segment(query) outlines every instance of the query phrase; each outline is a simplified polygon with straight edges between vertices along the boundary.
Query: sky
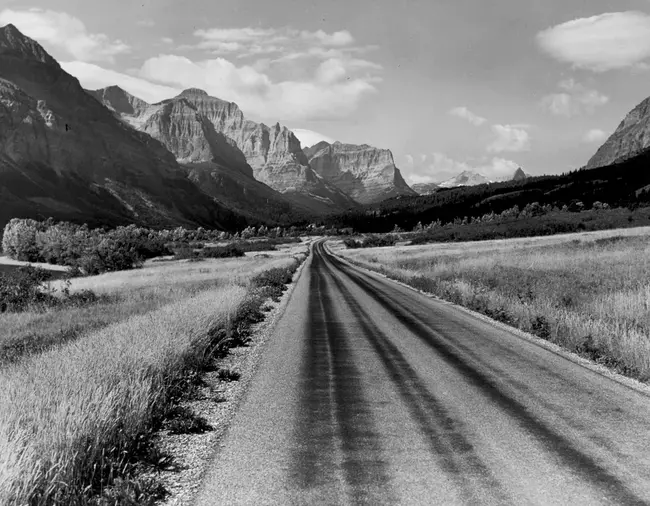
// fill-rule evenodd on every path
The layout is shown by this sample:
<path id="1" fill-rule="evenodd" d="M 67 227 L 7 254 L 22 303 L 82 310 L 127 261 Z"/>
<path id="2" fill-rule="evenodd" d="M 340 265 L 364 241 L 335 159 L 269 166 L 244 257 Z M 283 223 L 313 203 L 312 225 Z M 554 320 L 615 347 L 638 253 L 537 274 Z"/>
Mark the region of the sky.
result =
<path id="1" fill-rule="evenodd" d="M 408 183 L 439 182 L 466 170 L 475 170 L 495 180 L 512 174 L 517 167 L 532 175 L 561 173 L 582 167 L 634 106 L 650 95 L 650 0 L 397 0 L 219 0 L 110 0 L 0 0 L 0 26 L 11 23 L 37 41 L 89 90 L 115 84 L 151 103 L 171 97 L 188 87 L 199 87 L 222 99 L 236 102 L 248 118 L 268 124 L 279 122 L 296 131 L 303 145 L 325 140 L 389 148 Z"/>

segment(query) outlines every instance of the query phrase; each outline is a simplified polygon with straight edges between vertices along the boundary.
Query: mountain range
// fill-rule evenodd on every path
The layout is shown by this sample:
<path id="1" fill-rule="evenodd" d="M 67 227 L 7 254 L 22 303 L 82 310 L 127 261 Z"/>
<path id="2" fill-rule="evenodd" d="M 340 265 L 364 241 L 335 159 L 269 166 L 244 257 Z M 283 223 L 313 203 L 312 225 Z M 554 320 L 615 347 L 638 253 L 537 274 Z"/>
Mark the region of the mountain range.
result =
<path id="1" fill-rule="evenodd" d="M 236 104 L 212 97 L 202 90 L 191 89 L 152 105 L 116 86 L 95 90 L 84 90 L 37 42 L 23 35 L 11 24 L 0 29 L 0 188 L 4 205 L 0 214 L 0 226 L 13 216 L 67 219 L 102 224 L 134 222 L 155 226 L 200 225 L 227 228 L 249 221 L 272 222 L 291 222 L 351 208 L 399 195 L 415 195 L 402 178 L 389 150 L 338 143 L 304 151 L 294 133 L 279 124 L 270 126 L 247 119 Z"/>

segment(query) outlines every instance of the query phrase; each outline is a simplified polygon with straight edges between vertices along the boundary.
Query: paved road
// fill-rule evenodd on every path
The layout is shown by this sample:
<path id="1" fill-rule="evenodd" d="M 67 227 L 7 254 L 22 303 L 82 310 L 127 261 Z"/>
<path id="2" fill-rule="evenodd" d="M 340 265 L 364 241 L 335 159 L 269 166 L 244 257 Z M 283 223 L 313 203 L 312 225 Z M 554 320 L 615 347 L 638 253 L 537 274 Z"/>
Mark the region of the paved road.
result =
<path id="1" fill-rule="evenodd" d="M 327 253 L 321 242 L 303 272 L 248 393 L 206 477 L 197 501 L 198 505 L 421 504 L 650 504 L 650 398 L 521 338 L 467 314 L 450 305 L 432 300 L 383 278 L 352 267 Z"/>

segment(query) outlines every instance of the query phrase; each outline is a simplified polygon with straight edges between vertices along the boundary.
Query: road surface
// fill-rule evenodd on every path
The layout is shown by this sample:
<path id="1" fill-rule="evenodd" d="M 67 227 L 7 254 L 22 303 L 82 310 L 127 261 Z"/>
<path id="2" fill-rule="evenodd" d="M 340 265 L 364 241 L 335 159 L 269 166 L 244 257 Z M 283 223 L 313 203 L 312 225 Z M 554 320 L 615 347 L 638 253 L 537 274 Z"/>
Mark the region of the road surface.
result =
<path id="1" fill-rule="evenodd" d="M 262 364 L 205 478 L 196 505 L 421 504 L 572 504 L 650 504 L 650 397 L 454 307 L 342 262 L 317 243 L 265 352 Z"/>

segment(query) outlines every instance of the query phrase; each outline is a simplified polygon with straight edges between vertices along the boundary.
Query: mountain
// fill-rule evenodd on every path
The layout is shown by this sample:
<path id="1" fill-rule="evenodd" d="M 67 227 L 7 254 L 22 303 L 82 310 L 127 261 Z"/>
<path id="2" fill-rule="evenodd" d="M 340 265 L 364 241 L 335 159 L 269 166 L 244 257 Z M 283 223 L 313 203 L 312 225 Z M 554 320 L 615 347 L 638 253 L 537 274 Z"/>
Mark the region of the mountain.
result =
<path id="1" fill-rule="evenodd" d="M 199 225 L 218 228 L 233 228 L 244 223 L 242 219 L 203 193 L 186 176 L 186 171 L 179 166 L 171 153 L 158 141 L 123 124 L 109 110 L 87 94 L 76 79 L 65 72 L 55 60 L 35 41 L 25 36 L 11 24 L 0 29 L 0 190 L 2 201 L 0 208 L 0 227 L 13 217 L 53 218 L 107 225 L 113 225 L 132 222 L 153 226 Z"/>
<path id="2" fill-rule="evenodd" d="M 519 167 L 515 172 L 512 178 L 510 179 L 513 181 L 522 181 L 527 179 L 528 175 L 523 171 L 521 167 Z"/>
<path id="3" fill-rule="evenodd" d="M 298 213 L 286 197 L 254 178 L 254 174 L 244 155 L 234 142 L 215 130 L 213 124 L 183 95 L 152 105 L 130 94 L 117 86 L 88 92 L 116 114 L 121 119 L 135 128 L 146 133 L 162 143 L 187 170 L 188 176 L 202 191 L 222 204 L 253 220 L 286 223 L 297 220 L 309 213 L 307 208 Z"/>
<path id="4" fill-rule="evenodd" d="M 412 196 L 417 194 L 405 182 L 399 170 L 395 165 L 391 150 L 377 148 L 367 145 L 356 145 L 337 142 L 332 144 L 322 141 L 311 147 L 305 148 L 304 152 L 311 167 L 323 178 L 351 197 L 357 202 L 364 204 L 383 200 L 400 195 Z"/>
<path id="5" fill-rule="evenodd" d="M 616 130 L 597 151 L 589 161 L 586 167 L 588 169 L 605 166 L 625 160 L 638 154 L 650 147 L 650 98 L 647 98 L 639 104 L 631 111 L 625 117 Z"/>
<path id="6" fill-rule="evenodd" d="M 89 92 L 117 114 L 120 118 L 134 128 L 150 135 L 164 144 L 176 157 L 181 164 L 197 164 L 205 169 L 205 163 L 215 163 L 221 167 L 235 168 L 282 194 L 282 199 L 295 205 L 304 212 L 317 213 L 330 212 L 356 205 L 349 197 L 322 179 L 311 169 L 298 140 L 290 130 L 277 124 L 273 128 L 247 120 L 237 105 L 208 95 L 205 91 L 194 88 L 187 89 L 179 95 L 156 104 L 148 104 L 115 87 Z M 122 92 L 116 94 L 116 88 Z"/>
<path id="7" fill-rule="evenodd" d="M 410 186 L 417 194 L 422 195 L 428 195 L 436 192 L 440 187 L 437 183 L 417 183 Z"/>
<path id="8" fill-rule="evenodd" d="M 488 178 L 481 174 L 470 170 L 466 170 L 454 177 L 440 183 L 439 182 L 439 187 L 444 188 L 452 188 L 462 186 L 473 186 L 492 182 Z"/>

